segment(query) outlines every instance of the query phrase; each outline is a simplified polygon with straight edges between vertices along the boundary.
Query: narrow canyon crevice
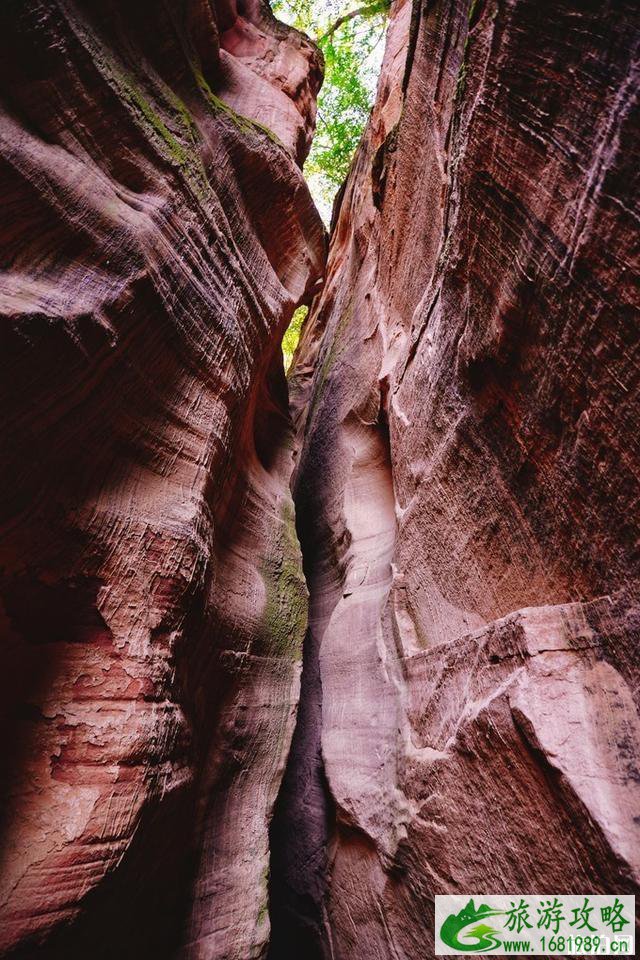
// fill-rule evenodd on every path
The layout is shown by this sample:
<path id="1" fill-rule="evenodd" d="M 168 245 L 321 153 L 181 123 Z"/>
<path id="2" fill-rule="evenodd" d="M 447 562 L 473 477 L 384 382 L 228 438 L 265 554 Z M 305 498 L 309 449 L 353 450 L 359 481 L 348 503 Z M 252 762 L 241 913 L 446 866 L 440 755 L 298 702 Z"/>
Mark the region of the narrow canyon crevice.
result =
<path id="1" fill-rule="evenodd" d="M 318 531 L 314 528 L 313 515 L 299 498 L 296 507 L 297 527 L 309 596 L 309 623 L 303 646 L 303 662 L 298 712 L 289 755 L 270 829 L 270 865 L 269 898 L 271 929 L 269 960 L 282 960 L 297 956 L 320 960 L 331 956 L 324 906 L 327 890 L 328 849 L 334 828 L 335 814 L 327 788 L 321 749 L 322 713 L 322 691 L 320 671 L 320 642 L 326 617 L 317 601 L 322 592 L 318 587 Z"/>
<path id="2" fill-rule="evenodd" d="M 11 0 L 0 8 L 0 192 L 3 198 L 0 328 L 0 615 L 4 776 L 0 857 L 0 956 L 20 960 L 129 957 L 192 960 L 423 960 L 434 955 L 434 898 L 437 894 L 638 893 L 640 874 L 640 627 L 638 241 L 638 18 L 631 2 L 541 5 L 537 0 L 393 0 L 376 103 L 335 208 L 329 243 L 301 171 L 313 134 L 322 58 L 308 38 L 275 20 L 265 2 L 208 0 Z M 298 305 L 311 305 L 287 379 L 279 343 Z"/>

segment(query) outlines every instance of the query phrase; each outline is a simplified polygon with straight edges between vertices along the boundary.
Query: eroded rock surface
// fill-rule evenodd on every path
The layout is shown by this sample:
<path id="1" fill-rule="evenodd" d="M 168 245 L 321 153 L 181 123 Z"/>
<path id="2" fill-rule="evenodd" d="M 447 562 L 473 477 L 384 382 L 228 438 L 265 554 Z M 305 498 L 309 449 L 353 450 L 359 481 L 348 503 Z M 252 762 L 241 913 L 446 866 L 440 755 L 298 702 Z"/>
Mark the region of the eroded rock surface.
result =
<path id="1" fill-rule="evenodd" d="M 311 600 L 304 678 L 314 697 L 298 728 L 274 827 L 274 960 L 293 954 L 356 960 L 431 956 L 434 893 L 634 892 L 640 876 L 638 488 L 638 22 L 632 3 L 541 5 L 534 0 L 414 3 L 396 0 L 374 114 L 335 214 L 325 287 L 303 332 L 292 379 L 301 443 L 295 497 Z"/>
<path id="2" fill-rule="evenodd" d="M 263 955 L 269 932 L 267 904 L 268 822 L 289 747 L 297 698 L 307 602 L 289 487 L 292 441 L 278 338 L 323 271 L 325 234 L 298 168 L 311 136 L 321 66 L 316 49 L 298 33 L 275 23 L 266 5 L 208 2 L 13 0 L 0 9 L 0 188 L 3 199 L 0 289 L 2 426 L 0 576 L 5 781 L 0 878 L 0 953 L 11 956 L 252 958 Z"/>

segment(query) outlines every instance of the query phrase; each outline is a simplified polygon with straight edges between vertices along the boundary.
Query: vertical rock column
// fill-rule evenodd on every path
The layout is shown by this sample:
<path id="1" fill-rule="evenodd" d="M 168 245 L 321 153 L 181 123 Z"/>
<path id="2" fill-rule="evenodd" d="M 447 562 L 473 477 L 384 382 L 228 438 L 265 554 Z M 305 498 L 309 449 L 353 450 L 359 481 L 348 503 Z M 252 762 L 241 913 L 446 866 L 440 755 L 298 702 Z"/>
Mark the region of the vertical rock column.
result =
<path id="1" fill-rule="evenodd" d="M 2 430 L 0 572 L 5 782 L 0 879 L 0 952 L 14 956 L 177 956 L 245 960 L 263 955 L 269 931 L 267 909 L 268 823 L 288 749 L 297 697 L 307 602 L 289 488 L 292 442 L 279 340 L 296 306 L 308 296 L 323 268 L 325 234 L 298 167 L 309 145 L 321 72 L 318 51 L 301 35 L 276 23 L 265 6 L 186 0 L 175 3 L 37 1 L 4 3 L 0 15 L 0 184 L 3 200 L 0 285 Z"/>
<path id="2" fill-rule="evenodd" d="M 314 714 L 296 740 L 279 805 L 279 837 L 296 827 L 296 845 L 279 849 L 277 889 L 281 913 L 325 958 L 423 958 L 432 948 L 435 893 L 635 892 L 640 874 L 638 664 L 638 390 L 637 283 L 638 23 L 630 3 L 541 6 L 532 0 L 414 3 L 395 1 L 374 113 L 335 212 L 325 287 L 304 329 L 291 379 L 301 447 L 295 490 L 311 599 L 308 671 L 314 685 Z M 306 818 L 299 797 L 314 797 Z"/>

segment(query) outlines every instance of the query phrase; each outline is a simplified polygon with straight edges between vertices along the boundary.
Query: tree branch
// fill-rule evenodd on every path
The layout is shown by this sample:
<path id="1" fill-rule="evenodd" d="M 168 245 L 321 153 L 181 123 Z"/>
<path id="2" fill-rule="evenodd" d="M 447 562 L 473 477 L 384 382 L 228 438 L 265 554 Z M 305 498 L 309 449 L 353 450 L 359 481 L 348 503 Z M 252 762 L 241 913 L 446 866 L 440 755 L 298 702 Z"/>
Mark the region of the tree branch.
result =
<path id="1" fill-rule="evenodd" d="M 388 0 L 375 0 L 375 2 L 361 6 L 337 18 L 334 22 L 317 40 L 318 44 L 331 36 L 345 23 L 360 16 L 366 17 L 375 15 L 388 9 L 389 5 Z"/>

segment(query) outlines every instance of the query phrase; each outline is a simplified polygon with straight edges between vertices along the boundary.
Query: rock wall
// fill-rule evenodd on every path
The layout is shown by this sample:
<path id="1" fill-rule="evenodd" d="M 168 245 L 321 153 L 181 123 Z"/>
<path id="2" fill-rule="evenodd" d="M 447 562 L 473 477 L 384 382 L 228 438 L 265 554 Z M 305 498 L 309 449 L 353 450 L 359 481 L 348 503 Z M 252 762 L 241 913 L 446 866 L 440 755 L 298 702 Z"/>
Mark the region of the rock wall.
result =
<path id="1" fill-rule="evenodd" d="M 274 960 L 296 955 L 356 960 L 430 957 L 433 947 L 433 896 L 437 893 L 634 892 L 640 875 L 638 496 L 638 22 L 633 3 L 539 4 L 537 0 L 395 1 L 376 106 L 335 212 L 325 286 L 304 329 L 291 380 L 301 445 L 294 492 L 310 596 L 301 714 L 272 832 Z"/>
<path id="2" fill-rule="evenodd" d="M 0 953 L 13 957 L 189 957 L 243 960 L 264 955 L 269 930 L 267 903 L 268 823 L 287 755 L 297 700 L 307 601 L 289 489 L 292 441 L 279 339 L 295 307 L 309 296 L 324 267 L 324 232 L 299 170 L 312 133 L 322 66 L 316 49 L 301 35 L 276 23 L 265 4 L 196 0 L 27 0 L 7 0 L 0 8 L 1 373 L 0 610 L 4 778 L 0 883 Z"/>
<path id="3" fill-rule="evenodd" d="M 299 170 L 313 131 L 321 58 L 306 38 L 276 23 L 264 3 L 214 0 L 6 0 L 0 10 L 1 375 L 0 612 L 3 740 L 0 887 L 0 955 L 10 958 L 189 958 L 193 960 L 400 960 L 432 956 L 432 896 L 444 892 L 635 892 L 640 872 L 638 481 L 638 24 L 634 4 L 477 0 L 394 0 L 376 107 L 335 212 L 326 278 L 303 334 L 290 384 L 295 440 L 278 342 L 297 304 L 311 300 L 324 269 L 324 232 Z"/>

